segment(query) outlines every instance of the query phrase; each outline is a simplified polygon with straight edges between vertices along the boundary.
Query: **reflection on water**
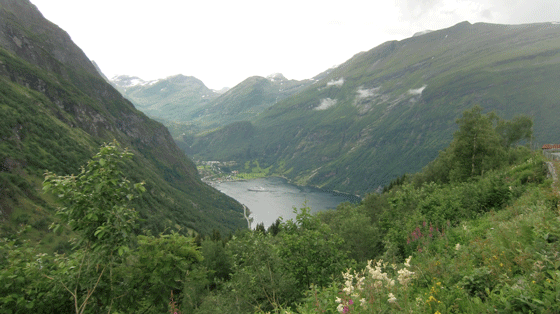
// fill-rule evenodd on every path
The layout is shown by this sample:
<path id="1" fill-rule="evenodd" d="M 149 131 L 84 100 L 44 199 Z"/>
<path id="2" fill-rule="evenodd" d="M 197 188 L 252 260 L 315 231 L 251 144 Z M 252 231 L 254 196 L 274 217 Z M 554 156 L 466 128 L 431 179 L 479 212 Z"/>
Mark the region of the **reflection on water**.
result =
<path id="1" fill-rule="evenodd" d="M 272 177 L 270 178 L 262 178 L 246 181 L 225 182 L 216 184 L 216 188 L 249 208 L 251 212 L 251 216 L 254 220 L 252 225 L 253 229 L 257 224 L 263 222 L 266 228 L 271 225 L 278 217 L 282 217 L 284 221 L 295 218 L 292 207 L 301 208 L 306 201 L 312 212 L 322 211 L 322 210 L 334 208 L 339 204 L 343 202 L 351 202 L 356 203 L 360 201 L 358 197 L 315 188 L 290 184 L 284 178 Z"/>

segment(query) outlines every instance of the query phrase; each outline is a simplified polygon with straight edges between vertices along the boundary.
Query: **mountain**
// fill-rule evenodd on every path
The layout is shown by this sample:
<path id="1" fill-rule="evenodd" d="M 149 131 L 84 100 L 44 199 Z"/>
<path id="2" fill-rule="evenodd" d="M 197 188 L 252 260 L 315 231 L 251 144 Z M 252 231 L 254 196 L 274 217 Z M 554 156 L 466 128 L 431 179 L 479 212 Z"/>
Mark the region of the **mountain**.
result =
<path id="1" fill-rule="evenodd" d="M 177 75 L 158 80 L 146 81 L 134 76 L 121 75 L 111 79 L 112 84 L 141 111 L 150 116 L 178 121 L 188 121 L 206 104 L 220 95 L 206 87 L 203 82 L 194 77 Z"/>
<path id="2" fill-rule="evenodd" d="M 101 144 L 115 139 L 124 147 L 128 147 L 135 155 L 131 163 L 126 164 L 125 173 L 131 182 L 146 181 L 147 192 L 134 205 L 143 219 L 141 227 L 157 232 L 168 230 L 197 231 L 209 234 L 214 228 L 228 233 L 244 226 L 242 205 L 200 181 L 196 167 L 175 144 L 167 129 L 161 124 L 152 120 L 138 110 L 100 76 L 94 65 L 64 31 L 46 19 L 29 0 L 0 0 L 0 194 L 1 234 L 14 234 L 18 224 L 27 223 L 35 227 L 37 239 L 43 239 L 45 243 L 54 243 L 54 236 L 47 228 L 55 218 L 51 216 L 53 205 L 52 198 L 40 192 L 44 171 L 49 170 L 61 175 L 77 173 L 85 162 L 98 151 Z"/>
<path id="3" fill-rule="evenodd" d="M 279 101 L 297 93 L 314 82 L 314 80 L 305 80 L 299 81 L 286 79 L 280 72 L 266 77 L 254 76 L 248 78 L 202 107 L 192 118 L 192 122 L 204 129 L 210 129 L 222 126 L 232 122 L 248 120 L 255 117 L 265 110 Z"/>
<path id="4" fill-rule="evenodd" d="M 371 192 L 398 176 L 418 171 L 437 156 L 438 152 L 448 145 L 456 128 L 455 121 L 463 111 L 477 104 L 489 111 L 494 110 L 503 118 L 509 119 L 518 114 L 524 114 L 533 118 L 535 139 L 532 144 L 557 142 L 560 90 L 556 87 L 560 77 L 560 25 L 549 23 L 521 25 L 501 25 L 463 22 L 449 28 L 430 32 L 399 41 L 389 41 L 366 52 L 362 52 L 324 75 L 322 79 L 298 93 L 279 102 L 249 121 L 235 123 L 210 133 L 199 135 L 189 147 L 189 153 L 197 158 L 212 160 L 236 160 L 241 166 L 249 162 L 258 162 L 261 168 L 270 168 L 270 173 L 283 175 L 298 183 L 358 194 Z"/>
<path id="5" fill-rule="evenodd" d="M 95 61 L 91 60 L 93 61 L 91 61 L 93 65 L 98 73 L 106 82 L 110 83 L 110 81 L 104 74 L 100 68 Z"/>
<path id="6" fill-rule="evenodd" d="M 135 76 L 122 75 L 111 78 L 111 83 L 140 110 L 150 116 L 160 119 L 168 126 L 172 123 L 181 123 L 186 122 L 193 134 L 202 131 L 222 126 L 232 122 L 246 120 L 254 117 L 278 101 L 290 96 L 313 83 L 315 80 L 289 80 L 279 73 L 275 73 L 265 78 L 257 76 L 248 78 L 231 89 L 225 88 L 219 91 L 210 90 L 198 79 L 181 75 L 174 76 L 163 79 L 147 82 Z"/>

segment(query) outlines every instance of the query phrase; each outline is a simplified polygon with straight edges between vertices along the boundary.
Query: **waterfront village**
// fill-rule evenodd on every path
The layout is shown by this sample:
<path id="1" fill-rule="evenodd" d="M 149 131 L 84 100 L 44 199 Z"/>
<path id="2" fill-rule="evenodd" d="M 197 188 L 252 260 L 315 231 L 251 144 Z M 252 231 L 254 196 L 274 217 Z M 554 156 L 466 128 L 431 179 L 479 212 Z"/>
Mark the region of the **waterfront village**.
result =
<path id="1" fill-rule="evenodd" d="M 220 161 L 195 161 L 201 179 L 206 183 L 212 185 L 220 182 L 229 181 L 233 181 L 248 180 L 270 176 L 271 167 L 267 168 L 261 168 L 258 161 L 248 161 L 241 165 L 235 161 L 228 161 L 224 162 Z"/>

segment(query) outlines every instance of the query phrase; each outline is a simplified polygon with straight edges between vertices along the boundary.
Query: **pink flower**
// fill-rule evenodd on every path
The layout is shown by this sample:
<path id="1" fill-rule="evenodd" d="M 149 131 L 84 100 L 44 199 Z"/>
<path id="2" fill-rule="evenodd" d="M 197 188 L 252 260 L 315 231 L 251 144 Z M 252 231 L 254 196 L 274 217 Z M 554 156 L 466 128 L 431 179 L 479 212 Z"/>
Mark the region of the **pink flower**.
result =
<path id="1" fill-rule="evenodd" d="M 349 305 L 352 305 L 353 304 L 353 300 L 351 298 L 348 302 Z"/>

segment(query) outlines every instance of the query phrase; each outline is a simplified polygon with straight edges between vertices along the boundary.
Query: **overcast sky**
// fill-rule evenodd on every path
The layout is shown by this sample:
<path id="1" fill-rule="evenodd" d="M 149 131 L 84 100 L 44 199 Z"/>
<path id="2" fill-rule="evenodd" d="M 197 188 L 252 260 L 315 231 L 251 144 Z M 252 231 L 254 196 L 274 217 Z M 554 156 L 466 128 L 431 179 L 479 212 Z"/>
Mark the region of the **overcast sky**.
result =
<path id="1" fill-rule="evenodd" d="M 342 63 L 358 52 L 368 50 L 388 40 L 399 40 L 410 37 L 416 32 L 428 29 L 434 30 L 449 27 L 463 21 L 513 24 L 560 21 L 560 0 L 305 0 L 150 0 L 31 0 L 45 17 L 65 30 L 90 59 L 95 61 L 107 77 L 123 74 L 137 76 L 147 81 L 178 74 L 200 78 L 209 88 L 232 87 L 248 77 L 255 75 L 266 76 L 273 73 L 283 73 L 289 80 L 310 78 L 331 67 Z"/>

